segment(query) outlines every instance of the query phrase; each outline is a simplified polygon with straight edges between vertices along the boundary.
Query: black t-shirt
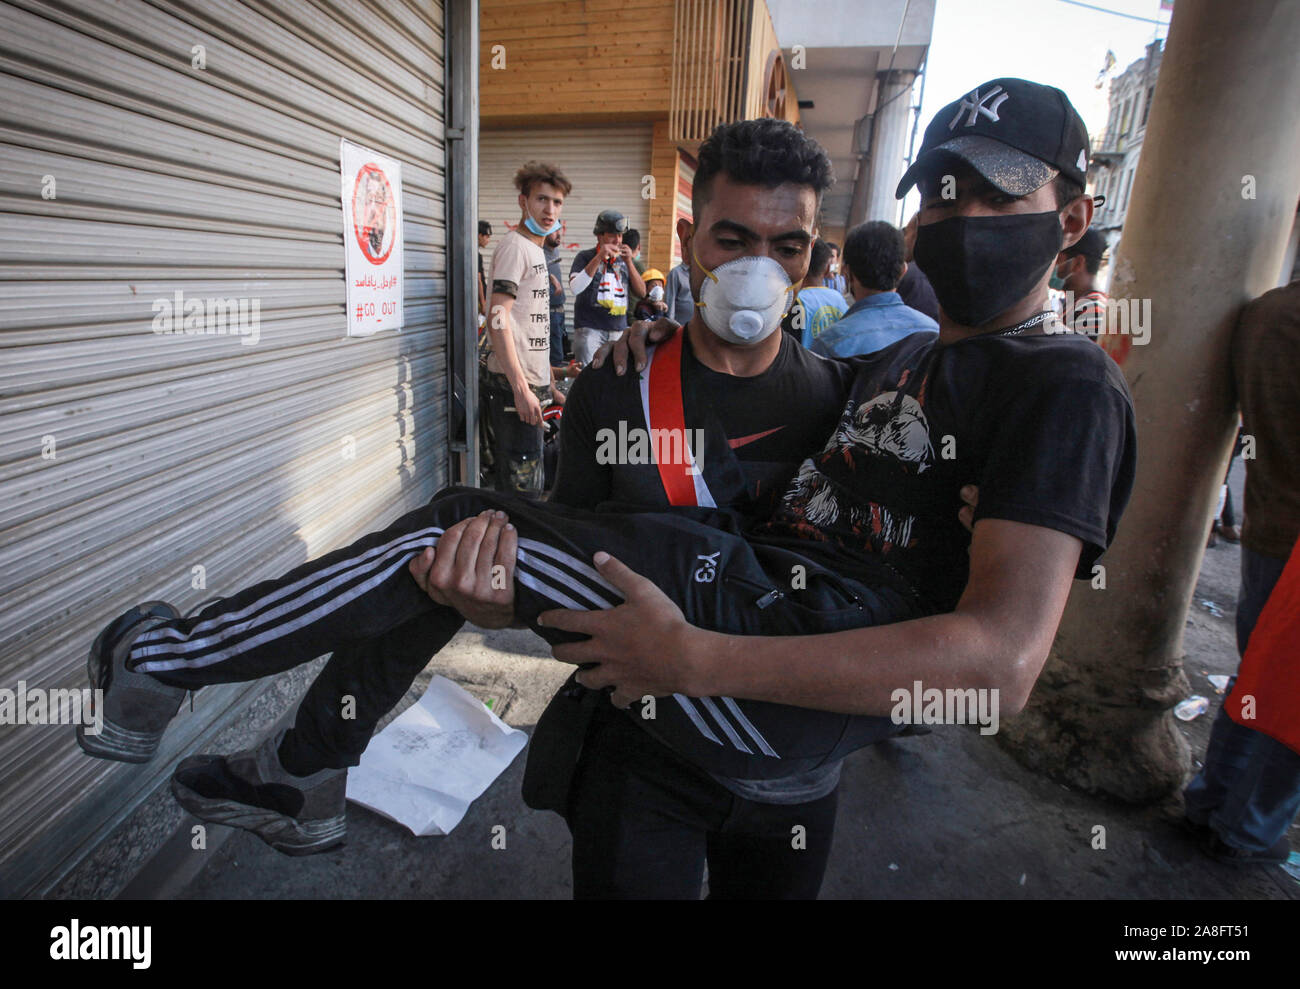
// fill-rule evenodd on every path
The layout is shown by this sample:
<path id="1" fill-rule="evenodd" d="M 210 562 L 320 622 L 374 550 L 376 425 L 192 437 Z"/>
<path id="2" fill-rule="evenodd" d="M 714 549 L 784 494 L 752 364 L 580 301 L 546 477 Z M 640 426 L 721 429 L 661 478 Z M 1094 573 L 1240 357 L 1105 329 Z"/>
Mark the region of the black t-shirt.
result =
<path id="1" fill-rule="evenodd" d="M 799 463 L 823 446 L 837 420 L 855 369 L 846 363 L 817 357 L 784 333 L 777 357 L 762 374 L 743 378 L 713 371 L 697 361 L 686 334 L 682 341 L 683 410 L 687 429 L 705 429 L 704 456 L 699 458 L 703 476 L 719 506 L 734 507 L 747 516 L 766 517 L 788 485 Z M 633 371 L 618 378 L 610 361 L 602 369 L 586 368 L 575 381 L 564 408 L 557 480 L 552 497 L 558 503 L 587 509 L 607 501 L 662 509 L 669 505 L 657 467 L 653 464 L 598 464 L 599 430 L 616 428 L 620 419 L 629 420 L 628 426 L 643 427 L 638 376 Z"/>
<path id="2" fill-rule="evenodd" d="M 980 487 L 975 519 L 996 518 L 1046 527 L 1078 537 L 1084 544 L 1076 576 L 1089 577 L 1093 563 L 1110 543 L 1132 488 L 1136 455 L 1135 419 L 1126 383 L 1112 360 L 1097 345 L 1073 335 L 973 336 L 945 346 L 928 334 L 909 337 L 870 356 L 853 360 L 857 373 L 835 432 L 819 454 L 805 461 L 772 517 L 752 531 L 757 541 L 800 541 L 797 549 L 844 575 L 875 579 L 883 562 L 909 582 L 929 611 L 953 611 L 969 576 L 969 535 L 958 519 L 961 486 L 972 482 Z"/>

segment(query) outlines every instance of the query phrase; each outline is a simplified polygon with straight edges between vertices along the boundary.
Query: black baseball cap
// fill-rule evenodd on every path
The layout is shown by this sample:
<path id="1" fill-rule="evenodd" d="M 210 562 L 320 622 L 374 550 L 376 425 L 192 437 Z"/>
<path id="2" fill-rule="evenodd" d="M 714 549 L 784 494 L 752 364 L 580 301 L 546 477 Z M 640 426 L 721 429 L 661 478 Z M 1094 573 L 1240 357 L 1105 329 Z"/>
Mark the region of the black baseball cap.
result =
<path id="1" fill-rule="evenodd" d="M 967 163 L 999 190 L 1015 196 L 1027 195 L 1061 174 L 1084 186 L 1088 161 L 1088 134 L 1081 118 L 1061 89 L 1017 78 L 998 78 L 983 84 L 939 111 L 926 129 L 920 152 L 897 186 L 896 197 L 901 199 L 921 177 L 955 157 Z"/>

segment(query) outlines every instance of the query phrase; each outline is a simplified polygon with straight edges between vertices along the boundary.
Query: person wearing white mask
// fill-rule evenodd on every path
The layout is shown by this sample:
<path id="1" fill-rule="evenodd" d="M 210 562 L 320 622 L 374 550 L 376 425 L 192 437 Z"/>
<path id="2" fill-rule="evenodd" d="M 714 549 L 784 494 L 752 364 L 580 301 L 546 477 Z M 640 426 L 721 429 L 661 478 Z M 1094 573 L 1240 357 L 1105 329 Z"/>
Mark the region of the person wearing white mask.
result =
<path id="1" fill-rule="evenodd" d="M 665 296 L 665 276 L 657 268 L 647 268 L 642 275 L 646 288 L 646 296 L 637 301 L 632 315 L 635 320 L 652 320 L 667 315 L 669 306 Z"/>
<path id="2" fill-rule="evenodd" d="M 821 196 L 833 182 L 831 163 L 818 144 L 786 121 L 768 118 L 721 125 L 701 147 L 692 194 L 693 220 L 677 221 L 684 263 L 672 272 L 670 305 L 684 326 L 676 348 L 661 347 L 641 375 L 617 376 L 614 364 L 586 370 L 575 383 L 567 403 L 553 503 L 591 509 L 605 501 L 655 510 L 672 505 L 715 506 L 745 520 L 770 512 L 808 454 L 821 448 L 836 424 L 852 374 L 846 365 L 812 356 L 791 333 L 780 332 L 809 264 Z M 841 760 L 833 757 L 817 768 L 791 767 L 786 775 L 758 780 L 746 767 L 725 772 L 665 741 L 648 723 L 602 703 L 583 707 L 584 689 L 571 680 L 558 692 L 539 722 L 529 748 L 524 797 L 530 805 L 564 814 L 574 838 L 574 897 L 699 897 L 706 857 L 711 895 L 774 898 L 814 897 L 820 886 L 832 833 Z M 599 436 L 625 422 L 665 428 L 655 395 L 679 401 L 681 421 L 691 436 L 704 435 L 694 463 L 700 474 L 666 478 L 657 463 L 602 457 Z M 455 595 L 455 577 L 434 580 L 476 624 L 504 624 L 512 612 Z M 807 829 L 807 848 L 792 852 L 789 835 L 795 822 Z M 732 823 L 711 808 L 738 807 Z M 660 701 L 660 727 L 676 716 Z M 656 270 L 645 273 L 654 300 Z M 633 792 L 662 797 L 628 799 Z M 678 296 L 691 308 L 681 314 Z"/>

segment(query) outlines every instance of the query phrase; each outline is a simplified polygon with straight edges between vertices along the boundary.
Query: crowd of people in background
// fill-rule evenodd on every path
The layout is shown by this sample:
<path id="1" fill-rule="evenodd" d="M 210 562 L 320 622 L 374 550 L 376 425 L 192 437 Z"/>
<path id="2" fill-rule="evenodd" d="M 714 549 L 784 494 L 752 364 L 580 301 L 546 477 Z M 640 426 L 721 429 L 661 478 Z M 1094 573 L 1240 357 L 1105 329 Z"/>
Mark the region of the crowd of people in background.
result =
<path id="1" fill-rule="evenodd" d="M 900 229 L 885 221 L 870 221 L 849 229 L 843 246 L 819 237 L 812 246 L 808 274 L 796 288 L 783 328 L 809 350 L 826 357 L 851 357 L 875 352 L 913 333 L 938 333 L 939 304 L 930 281 L 913 256 L 919 213 Z M 550 313 L 549 357 L 554 377 L 561 386 L 553 401 L 563 402 L 563 379 L 575 377 L 602 345 L 617 339 L 632 322 L 663 317 L 684 325 L 694 312 L 687 261 L 678 262 L 666 275 L 643 260 L 642 236 L 618 210 L 606 209 L 597 216 L 593 229 L 596 244 L 579 252 L 565 274 L 560 253 L 561 234 L 558 230 L 542 240 L 549 281 Z M 1061 251 L 1052 269 L 1049 298 L 1061 330 L 1095 339 L 1106 332 L 1106 296 L 1099 286 L 1099 273 L 1106 256 L 1106 238 L 1091 228 L 1079 242 Z M 489 221 L 479 221 L 479 305 L 481 327 L 486 325 L 489 293 L 482 249 L 489 243 L 493 229 Z M 567 326 L 566 301 L 572 297 L 573 327 Z M 1229 534 L 1235 533 L 1231 503 L 1227 507 Z"/>
<path id="2" fill-rule="evenodd" d="M 853 228 L 846 239 L 844 262 L 837 243 L 818 238 L 813 247 L 809 271 L 792 300 L 790 316 L 784 325 L 806 347 L 825 356 L 851 356 L 874 351 L 914 331 L 937 331 L 938 303 L 926 277 L 911 259 L 911 244 L 915 238 L 915 219 L 902 231 L 880 220 Z M 684 325 L 696 306 L 690 290 L 688 262 L 682 260 L 665 274 L 644 261 L 640 231 L 629 227 L 623 213 L 607 209 L 598 216 L 593 230 L 596 245 L 577 253 L 566 278 L 560 254 L 561 234 L 557 231 L 543 240 L 550 287 L 550 361 L 557 379 L 575 376 L 602 344 L 617 339 L 632 322 L 663 317 Z M 480 325 L 486 327 L 489 293 L 483 253 L 494 231 L 489 221 L 479 221 L 478 285 Z M 572 293 L 574 320 L 572 331 L 566 324 L 566 301 Z M 1079 298 L 1105 297 L 1090 289 L 1077 292 Z M 816 344 L 825 332 L 843 321 L 824 342 Z"/>
<path id="3" fill-rule="evenodd" d="M 562 405 L 569 384 L 603 345 L 619 338 L 636 321 L 666 318 L 684 326 L 695 312 L 688 259 L 665 272 L 647 265 L 642 235 L 618 209 L 604 209 L 594 218 L 592 245 L 578 252 L 566 270 L 560 251 L 563 226 L 539 235 L 531 226 L 526 213 L 499 243 L 488 265 L 483 254 L 494 232 L 490 221 L 479 220 L 478 298 L 485 373 L 482 380 L 485 476 L 501 490 L 540 498 L 553 482 L 552 474 L 529 465 L 545 462 L 544 444 L 558 439 L 558 429 L 547 430 L 541 418 L 529 422 L 533 407 L 527 400 L 510 405 L 518 395 L 498 370 L 489 370 L 494 341 L 488 330 L 495 282 L 501 281 L 509 291 L 511 279 L 497 278 L 499 252 L 505 262 L 517 253 L 516 237 L 538 238 L 545 266 L 549 315 L 529 314 L 549 331 L 545 346 L 552 381 L 535 391 L 541 409 Z M 920 214 L 916 212 L 902 229 L 884 221 L 869 221 L 848 229 L 843 245 L 818 237 L 811 246 L 808 274 L 794 288 L 782 328 L 813 353 L 832 359 L 873 354 L 915 333 L 938 335 L 939 303 L 929 278 L 913 256 Z M 1099 286 L 1099 273 L 1106 254 L 1106 238 L 1091 228 L 1079 241 L 1059 252 L 1051 271 L 1049 299 L 1061 331 L 1096 339 L 1106 331 L 1106 296 Z M 547 168 L 567 184 L 556 167 L 529 161 L 519 175 Z M 1226 505 L 1226 534 L 1236 538 L 1231 501 Z M 521 200 L 529 192 L 520 185 Z"/>

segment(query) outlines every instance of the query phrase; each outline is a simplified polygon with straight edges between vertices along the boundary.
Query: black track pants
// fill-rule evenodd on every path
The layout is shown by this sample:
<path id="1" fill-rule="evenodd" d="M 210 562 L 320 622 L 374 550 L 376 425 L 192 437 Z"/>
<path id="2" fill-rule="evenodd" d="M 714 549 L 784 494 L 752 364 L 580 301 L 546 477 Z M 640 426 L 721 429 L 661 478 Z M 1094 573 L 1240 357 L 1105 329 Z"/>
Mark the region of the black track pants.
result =
<path id="1" fill-rule="evenodd" d="M 662 588 L 694 625 L 740 634 L 794 635 L 876 624 L 907 617 L 895 596 L 834 578 L 811 564 L 806 588 L 788 596 L 791 553 L 748 544 L 742 537 L 679 514 L 587 512 L 476 489 L 447 488 L 425 506 L 335 552 L 207 606 L 196 615 L 149 631 L 134 643 L 127 663 L 168 683 L 192 689 L 209 684 L 250 680 L 292 668 L 327 652 L 335 655 L 310 694 L 295 732 L 330 765 L 352 764 L 370 735 L 364 734 L 400 697 L 420 669 L 457 631 L 463 621 L 454 610 L 434 604 L 410 576 L 406 565 L 453 524 L 488 509 L 505 509 L 519 534 L 515 587 L 517 617 L 534 626 L 538 613 L 553 608 L 604 609 L 622 602 L 617 590 L 597 574 L 590 559 L 600 549 L 611 553 Z M 781 755 L 730 698 L 672 699 L 657 727 L 670 739 L 691 733 L 705 750 L 734 758 L 705 768 L 731 773 L 737 760 Z M 348 694 L 357 702 L 350 725 L 340 724 L 340 699 Z M 552 629 L 537 630 L 552 644 L 576 637 Z"/>
<path id="2" fill-rule="evenodd" d="M 699 899 L 707 860 L 710 899 L 815 899 L 821 887 L 832 843 L 839 788 L 819 799 L 794 805 L 760 803 L 739 797 L 653 740 L 605 702 L 588 733 L 566 815 L 573 838 L 574 899 Z"/>

